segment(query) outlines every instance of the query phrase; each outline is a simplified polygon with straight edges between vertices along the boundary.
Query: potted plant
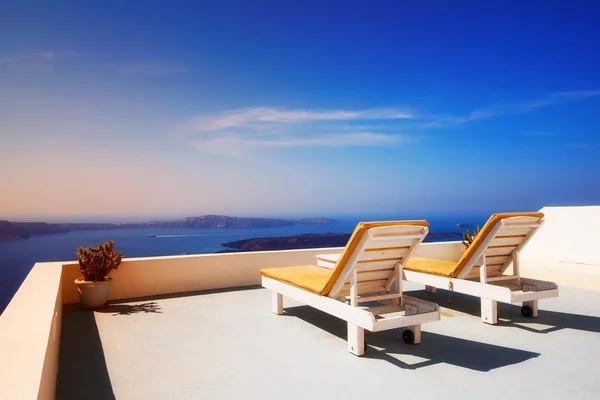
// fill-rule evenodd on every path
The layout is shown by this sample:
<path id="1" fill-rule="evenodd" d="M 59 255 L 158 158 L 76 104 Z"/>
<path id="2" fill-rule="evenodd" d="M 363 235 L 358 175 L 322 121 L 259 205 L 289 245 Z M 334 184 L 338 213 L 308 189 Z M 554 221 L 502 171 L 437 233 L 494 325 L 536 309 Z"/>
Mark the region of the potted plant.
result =
<path id="1" fill-rule="evenodd" d="M 479 234 L 481 230 L 479 225 L 477 225 L 477 228 L 471 233 L 468 229 L 467 231 L 463 233 L 463 245 L 468 249 L 475 239 L 475 237 Z"/>
<path id="2" fill-rule="evenodd" d="M 117 269 L 121 262 L 122 258 L 122 253 L 114 252 L 114 245 L 113 241 L 108 241 L 104 244 L 99 244 L 97 248 L 91 247 L 85 248 L 80 246 L 77 250 L 78 260 L 83 278 L 79 278 L 75 280 L 80 296 L 80 302 L 83 308 L 95 310 L 107 307 L 111 278 L 106 277 L 111 270 Z"/>

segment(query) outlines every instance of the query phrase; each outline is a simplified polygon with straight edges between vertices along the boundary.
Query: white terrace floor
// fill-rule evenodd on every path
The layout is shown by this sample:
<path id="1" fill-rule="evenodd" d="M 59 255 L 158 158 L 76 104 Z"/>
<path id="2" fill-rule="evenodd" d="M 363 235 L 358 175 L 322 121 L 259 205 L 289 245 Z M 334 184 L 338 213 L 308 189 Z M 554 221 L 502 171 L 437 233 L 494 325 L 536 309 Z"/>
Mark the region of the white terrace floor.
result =
<path id="1" fill-rule="evenodd" d="M 270 293 L 260 288 L 148 299 L 117 304 L 102 312 L 91 313 L 80 310 L 78 305 L 65 305 L 57 393 L 58 399 L 266 399 L 355 398 L 360 399 L 397 398 L 476 399 L 543 398 L 598 399 L 600 394 L 600 292 L 561 287 L 560 298 L 540 302 L 540 317 L 535 320 L 524 320 L 516 306 L 499 305 L 500 323 L 495 327 L 479 322 L 479 299 L 453 294 L 450 304 L 446 290 L 431 295 L 414 286 L 413 295 L 437 302 L 443 307 L 441 321 L 424 325 L 423 344 L 414 346 L 403 344 L 400 330 L 366 334 L 368 353 L 360 359 L 347 352 L 345 323 L 319 311 L 284 300 L 286 315 L 272 315 Z"/>

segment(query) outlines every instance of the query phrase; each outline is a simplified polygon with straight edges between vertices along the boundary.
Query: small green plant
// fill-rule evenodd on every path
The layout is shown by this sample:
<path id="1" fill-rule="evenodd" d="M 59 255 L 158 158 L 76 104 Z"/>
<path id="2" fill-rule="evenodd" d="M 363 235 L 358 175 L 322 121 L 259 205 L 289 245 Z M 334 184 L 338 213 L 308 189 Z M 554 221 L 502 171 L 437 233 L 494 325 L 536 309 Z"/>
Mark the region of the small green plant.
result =
<path id="1" fill-rule="evenodd" d="M 465 247 L 466 248 L 470 248 L 469 247 L 473 242 L 474 241 L 476 236 L 480 233 L 480 229 L 481 230 L 479 225 L 477 225 L 477 228 L 471 233 L 468 229 L 463 235 L 463 243 Z"/>
<path id="2" fill-rule="evenodd" d="M 80 269 L 85 281 L 102 281 L 106 279 L 106 275 L 113 269 L 117 269 L 121 262 L 122 258 L 122 253 L 116 252 L 114 250 L 114 245 L 113 241 L 108 241 L 104 244 L 99 244 L 97 248 L 91 247 L 86 248 L 82 247 L 78 247 L 77 252 Z"/>

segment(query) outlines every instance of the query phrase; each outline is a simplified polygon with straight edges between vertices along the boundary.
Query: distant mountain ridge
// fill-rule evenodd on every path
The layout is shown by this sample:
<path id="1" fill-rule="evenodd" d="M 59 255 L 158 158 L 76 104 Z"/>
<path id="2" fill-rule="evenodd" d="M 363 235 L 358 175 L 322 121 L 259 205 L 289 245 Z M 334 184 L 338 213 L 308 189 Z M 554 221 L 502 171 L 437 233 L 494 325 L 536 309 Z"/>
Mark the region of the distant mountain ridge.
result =
<path id="1" fill-rule="evenodd" d="M 39 222 L 13 222 L 0 220 L 0 239 L 25 239 L 34 235 L 58 233 L 64 233 L 72 231 L 89 230 L 147 228 L 261 228 L 284 227 L 299 225 L 330 225 L 340 221 L 324 217 L 316 218 L 305 218 L 294 220 L 271 218 L 253 218 L 235 217 L 220 215 L 204 215 L 164 221 L 152 221 L 141 223 L 60 223 L 56 224 Z"/>

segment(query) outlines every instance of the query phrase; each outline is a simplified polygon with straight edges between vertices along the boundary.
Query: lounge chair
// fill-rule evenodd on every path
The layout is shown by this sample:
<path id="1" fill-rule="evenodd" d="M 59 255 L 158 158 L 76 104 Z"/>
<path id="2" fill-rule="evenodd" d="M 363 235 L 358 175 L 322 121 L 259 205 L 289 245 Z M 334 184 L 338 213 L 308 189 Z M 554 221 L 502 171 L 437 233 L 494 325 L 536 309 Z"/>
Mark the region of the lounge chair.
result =
<path id="1" fill-rule="evenodd" d="M 333 268 L 325 268 L 314 265 L 308 265 L 262 269 L 262 286 L 273 291 L 272 309 L 274 313 L 279 315 L 283 313 L 283 296 L 289 297 L 346 321 L 348 325 L 348 350 L 359 357 L 365 353 L 364 329 L 374 332 L 403 327 L 407 328 L 402 335 L 404 341 L 408 343 L 421 343 L 421 323 L 440 320 L 440 316 L 437 304 L 402 295 L 402 268 L 428 232 L 427 221 L 390 221 L 382 222 L 359 223 L 342 253 Z"/>
<path id="2" fill-rule="evenodd" d="M 543 223 L 543 213 L 533 213 L 508 213 L 492 215 L 459 260 L 446 260 L 412 257 L 404 267 L 402 276 L 406 281 L 424 284 L 428 292 L 435 292 L 437 287 L 481 298 L 481 320 L 491 325 L 497 323 L 497 301 L 511 304 L 522 303 L 521 313 L 527 317 L 538 317 L 538 300 L 546 298 L 558 297 L 558 288 L 555 283 L 520 277 L 519 253 Z M 319 265 L 325 266 L 336 258 L 334 254 L 324 256 L 317 256 Z M 512 274 L 504 274 L 512 263 Z"/>

